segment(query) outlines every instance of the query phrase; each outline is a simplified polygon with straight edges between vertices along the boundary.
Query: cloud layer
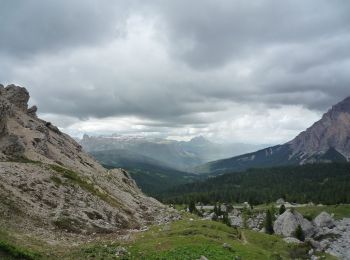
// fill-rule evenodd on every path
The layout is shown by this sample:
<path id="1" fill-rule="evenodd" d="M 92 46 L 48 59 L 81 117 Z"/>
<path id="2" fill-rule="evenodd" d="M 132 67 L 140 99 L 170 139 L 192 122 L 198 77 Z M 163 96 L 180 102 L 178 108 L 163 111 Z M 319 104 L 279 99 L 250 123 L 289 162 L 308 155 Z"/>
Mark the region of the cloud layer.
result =
<path id="1" fill-rule="evenodd" d="M 15 0 L 1 2 L 0 17 L 0 82 L 20 84 L 28 88 L 32 96 L 31 102 L 38 104 L 42 116 L 52 121 L 70 133 L 77 135 L 84 133 L 137 133 L 185 137 L 201 134 L 224 140 L 254 143 L 276 143 L 286 141 L 313 122 L 332 105 L 350 94 L 350 51 L 350 2 L 343 0 L 328 1 L 318 0 L 303 1 L 299 0 L 260 0 L 256 1 L 234 0 L 153 1 L 79 0 L 69 1 L 37 0 L 29 1 Z"/>

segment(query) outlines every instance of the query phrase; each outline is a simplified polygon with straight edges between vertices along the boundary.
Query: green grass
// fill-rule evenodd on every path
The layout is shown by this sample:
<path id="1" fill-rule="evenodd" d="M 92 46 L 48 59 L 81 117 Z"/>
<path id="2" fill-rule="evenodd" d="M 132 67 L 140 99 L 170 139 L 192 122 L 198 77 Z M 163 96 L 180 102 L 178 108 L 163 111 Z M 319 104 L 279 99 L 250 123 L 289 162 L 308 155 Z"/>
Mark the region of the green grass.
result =
<path id="1" fill-rule="evenodd" d="M 182 220 L 170 224 L 151 227 L 148 231 L 136 234 L 136 236 L 131 243 L 120 244 L 127 249 L 129 253 L 118 259 L 171 260 L 187 260 L 199 259 L 202 255 L 212 260 L 239 259 L 307 259 L 307 253 L 310 248 L 308 245 L 293 245 L 285 243 L 280 237 L 256 232 L 248 230 L 240 230 L 229 227 L 219 222 L 207 221 L 201 220 L 192 215 L 188 215 Z M 115 259 L 115 250 L 119 244 L 110 241 L 103 244 L 91 244 L 79 249 L 69 256 L 75 259 Z M 333 259 L 328 256 L 322 255 L 328 259 Z M 224 243 L 230 246 L 224 248 Z"/>
<path id="2" fill-rule="evenodd" d="M 66 179 L 70 181 L 70 182 L 79 186 L 86 191 L 98 197 L 102 200 L 115 207 L 121 207 L 121 204 L 116 200 L 108 194 L 102 192 L 98 189 L 90 182 L 86 180 L 79 176 L 79 174 L 71 170 L 62 167 L 57 165 L 50 165 L 50 168 L 55 171 L 59 173 Z M 62 184 L 62 181 L 56 176 L 52 176 L 51 179 L 57 184 Z"/>
<path id="3" fill-rule="evenodd" d="M 5 231 L 0 229 L 0 259 L 18 259 L 29 260 L 40 259 L 42 255 L 34 250 L 21 246 L 18 245 L 18 241 L 16 241 Z"/>
<path id="4" fill-rule="evenodd" d="M 314 206 L 300 207 L 296 208 L 297 211 L 308 218 L 314 218 L 323 211 L 324 211 L 330 214 L 334 213 L 334 218 L 336 219 L 340 219 L 348 217 L 349 219 L 350 215 L 350 205 L 327 205 L 323 206 Z"/>
<path id="5" fill-rule="evenodd" d="M 280 236 L 269 235 L 249 230 L 241 230 L 229 227 L 219 222 L 209 221 L 202 220 L 193 215 L 185 214 L 183 220 L 177 221 L 170 224 L 152 226 L 148 231 L 144 232 L 136 233 L 130 241 L 124 242 L 118 242 L 118 236 L 101 237 L 92 242 L 78 246 L 68 247 L 63 247 L 58 245 L 52 246 L 45 243 L 41 243 L 39 248 L 39 243 L 28 237 L 24 240 L 23 235 L 21 240 L 15 240 L 7 236 L 3 236 L 0 230 L 0 241 L 4 241 L 6 252 L 11 252 L 12 259 L 20 255 L 21 259 L 100 259 L 161 260 L 190 260 L 199 259 L 202 255 L 211 260 L 240 259 L 262 259 L 306 259 L 307 252 L 310 249 L 308 245 L 293 245 L 285 243 Z M 123 256 L 116 257 L 116 253 L 119 246 L 126 248 L 128 253 Z M 336 259 L 322 253 L 322 259 Z M 228 246 L 226 247 L 222 246 L 225 242 Z M 0 244 L 0 259 L 1 255 L 1 242 Z M 40 254 L 46 257 L 40 258 Z"/>
<path id="6" fill-rule="evenodd" d="M 42 164 L 42 162 L 38 161 L 31 160 L 27 158 L 24 156 L 15 156 L 17 157 L 12 157 L 7 160 L 10 162 L 25 163 L 38 164 Z"/>
<path id="7" fill-rule="evenodd" d="M 6 258 L 11 259 L 19 259 L 32 260 L 37 259 L 41 256 L 37 253 L 35 253 L 27 249 L 25 249 L 9 243 L 5 241 L 0 240 L 0 252 L 5 255 Z"/>

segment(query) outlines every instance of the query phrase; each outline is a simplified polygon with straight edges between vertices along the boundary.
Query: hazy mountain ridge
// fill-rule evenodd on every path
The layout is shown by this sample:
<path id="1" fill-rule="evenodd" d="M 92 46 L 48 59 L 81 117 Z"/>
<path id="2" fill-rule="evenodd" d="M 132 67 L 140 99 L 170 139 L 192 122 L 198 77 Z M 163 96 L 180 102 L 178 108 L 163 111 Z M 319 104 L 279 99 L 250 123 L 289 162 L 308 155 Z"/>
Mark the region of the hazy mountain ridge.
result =
<path id="1" fill-rule="evenodd" d="M 134 152 L 136 157 L 142 155 L 162 163 L 162 165 L 182 171 L 191 171 L 193 167 L 200 165 L 200 164 L 214 160 L 254 150 L 261 146 L 257 145 L 241 144 L 236 143 L 230 144 L 224 144 L 214 143 L 201 136 L 195 137 L 189 141 L 178 141 L 159 138 L 155 138 L 136 136 L 119 136 L 115 135 L 109 136 L 99 136 L 99 137 L 84 135 L 84 136 L 80 143 L 87 152 L 92 152 L 123 149 L 129 154 Z"/>
<path id="2" fill-rule="evenodd" d="M 239 171 L 254 167 L 270 167 L 288 165 L 299 165 L 308 163 L 329 162 L 347 162 L 350 158 L 350 97 L 332 107 L 328 112 L 324 114 L 322 118 L 306 130 L 302 132 L 292 140 L 284 144 L 266 148 L 259 151 L 221 160 L 214 161 L 200 166 L 195 169 L 196 172 L 203 173 L 219 174 L 221 173 Z"/>
<path id="3" fill-rule="evenodd" d="M 176 185 L 184 184 L 194 180 L 200 179 L 200 176 L 193 174 L 181 171 L 165 166 L 160 162 L 148 157 L 125 150 L 119 149 L 121 150 L 111 150 L 91 152 L 91 155 L 95 158 L 107 168 L 123 168 L 127 170 L 140 188 L 148 194 L 153 196 L 159 194 L 159 192 L 170 188 Z"/>

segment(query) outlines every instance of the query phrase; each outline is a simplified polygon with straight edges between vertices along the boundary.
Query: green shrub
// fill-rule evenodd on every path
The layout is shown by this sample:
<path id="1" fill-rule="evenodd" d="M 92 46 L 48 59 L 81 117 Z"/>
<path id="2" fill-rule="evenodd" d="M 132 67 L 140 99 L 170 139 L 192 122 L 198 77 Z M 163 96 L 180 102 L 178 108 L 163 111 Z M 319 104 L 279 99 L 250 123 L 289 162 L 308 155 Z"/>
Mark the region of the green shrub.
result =
<path id="1" fill-rule="evenodd" d="M 286 210 L 286 208 L 284 204 L 282 204 L 279 209 L 279 215 L 282 215 Z"/>
<path id="2" fill-rule="evenodd" d="M 0 240 L 0 251 L 13 258 L 16 259 L 32 260 L 40 258 L 40 254 L 33 252 L 29 250 L 20 248 L 16 246 L 5 241 Z"/>
<path id="3" fill-rule="evenodd" d="M 113 206 L 118 207 L 122 207 L 122 205 L 115 199 L 107 194 L 102 192 L 95 188 L 93 184 L 82 178 L 75 172 L 71 170 L 61 167 L 57 165 L 50 165 L 51 169 L 61 174 L 65 178 L 69 180 L 70 182 L 79 186 L 86 191 L 98 197 L 102 200 Z"/>
<path id="4" fill-rule="evenodd" d="M 298 240 L 303 241 L 305 240 L 305 236 L 304 231 L 303 231 L 301 226 L 299 225 L 298 225 L 294 233 L 295 238 L 300 239 Z"/>

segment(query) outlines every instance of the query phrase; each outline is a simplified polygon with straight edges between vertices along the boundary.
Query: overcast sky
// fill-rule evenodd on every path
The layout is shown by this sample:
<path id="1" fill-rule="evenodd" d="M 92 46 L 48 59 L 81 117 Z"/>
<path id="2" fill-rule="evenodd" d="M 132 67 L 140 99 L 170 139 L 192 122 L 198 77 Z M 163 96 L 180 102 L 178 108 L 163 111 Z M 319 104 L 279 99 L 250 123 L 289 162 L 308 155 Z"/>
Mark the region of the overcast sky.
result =
<path id="1" fill-rule="evenodd" d="M 318 119 L 332 105 L 350 95 L 350 0 L 253 0 L 144 0 L 140 1 L 92 0 L 0 0 L 0 83 L 5 85 L 12 83 L 26 87 L 31 93 L 31 104 L 38 104 L 40 116 L 54 123 L 72 135 L 121 133 L 168 136 L 179 139 L 184 139 L 200 134 L 222 141 L 273 144 L 287 141 Z"/>

